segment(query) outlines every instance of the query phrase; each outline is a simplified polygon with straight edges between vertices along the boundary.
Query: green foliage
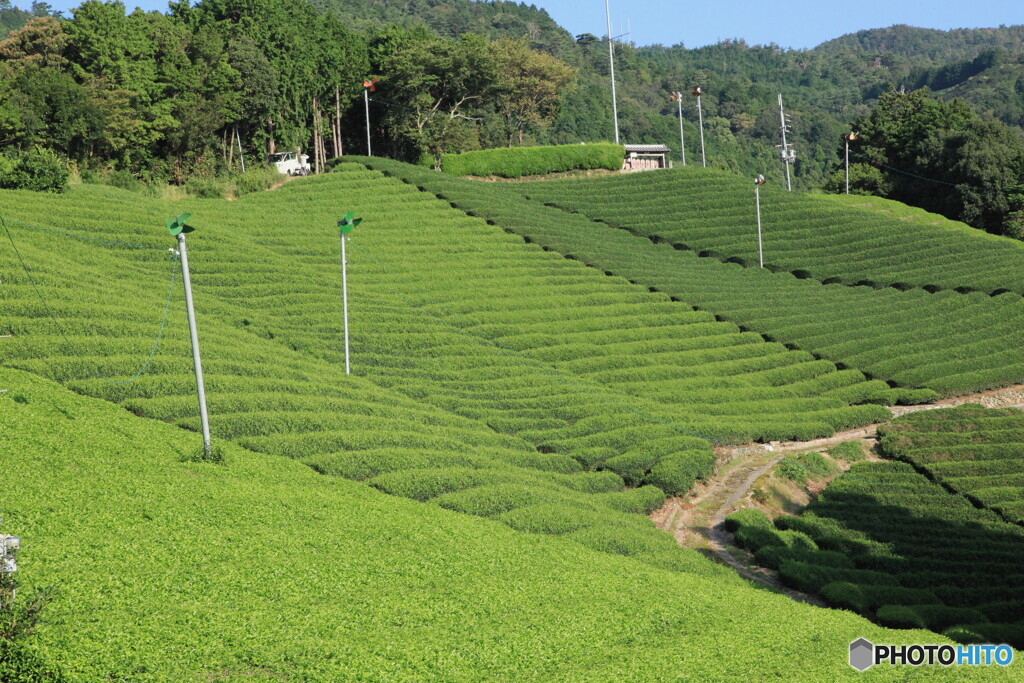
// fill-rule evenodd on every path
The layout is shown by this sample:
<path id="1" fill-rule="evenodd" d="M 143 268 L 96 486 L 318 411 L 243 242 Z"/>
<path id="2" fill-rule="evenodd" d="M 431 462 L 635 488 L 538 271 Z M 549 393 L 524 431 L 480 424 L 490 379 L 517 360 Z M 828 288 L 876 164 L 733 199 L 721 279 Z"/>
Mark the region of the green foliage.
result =
<path id="1" fill-rule="evenodd" d="M 808 471 L 799 461 L 788 459 L 780 462 L 774 472 L 775 475 L 794 482 L 801 485 L 805 483 L 808 477 Z"/>
<path id="2" fill-rule="evenodd" d="M 700 307 L 784 343 L 818 355 L 792 367 L 768 366 L 755 358 L 734 360 L 735 365 L 791 382 L 837 402 L 895 403 L 933 401 L 937 392 L 958 394 L 1024 381 L 1024 354 L 1004 341 L 1021 325 L 1018 294 L 993 296 L 923 289 L 927 282 L 945 278 L 951 288 L 1024 291 L 1017 275 L 1015 242 L 953 224 L 940 232 L 933 226 L 923 227 L 920 249 L 930 249 L 940 236 L 956 254 L 946 266 L 924 265 L 915 274 L 907 270 L 908 255 L 894 256 L 890 263 L 901 263 L 898 271 L 882 264 L 865 243 L 864 251 L 851 250 L 851 278 L 889 270 L 888 280 L 917 281 L 923 287 L 909 289 L 830 286 L 823 281 L 739 266 L 664 245 L 656 234 L 648 238 L 601 226 L 588 218 L 525 200 L 521 184 L 475 182 L 433 174 L 388 160 L 368 159 L 366 163 L 406 179 L 537 244 Z M 680 403 L 696 403 L 716 396 L 715 390 L 690 379 L 692 390 L 652 387 L 652 380 L 666 378 L 663 373 L 622 383 L 630 390 L 658 388 L 659 399 Z M 571 186 L 584 193 L 592 183 L 647 182 L 650 188 L 662 183 L 681 188 L 686 175 L 680 170 L 645 174 L 650 180 L 606 178 L 528 184 L 532 195 L 541 186 Z M 788 438 L 811 439 L 855 422 L 848 412 L 818 412 L 819 421 L 793 426 Z M 775 438 L 784 415 L 773 417 L 774 427 L 749 424 L 729 439 Z M 880 381 L 867 382 L 852 369 L 829 374 L 836 361 L 904 387 L 931 387 L 921 390 L 892 389 Z M 880 405 L 857 405 L 857 421 L 885 421 L 890 414 Z M 676 211 L 677 201 L 667 194 L 647 212 Z M 1005 261 L 1004 266 L 965 266 L 984 252 L 992 265 Z M 878 212 L 846 213 L 846 220 L 855 223 Z M 903 249 L 906 238 L 899 238 L 887 251 Z M 630 232 L 648 230 L 646 222 L 629 227 Z M 617 205 L 619 210 L 637 203 L 632 197 Z M 718 393 L 738 397 L 737 386 Z M 580 360 L 571 367 L 592 366 L 594 361 Z M 900 312 L 913 309 L 920 314 L 910 318 Z M 822 254 L 838 253 L 830 246 L 823 245 Z M 704 184 L 702 171 L 689 175 Z M 792 248 L 802 250 L 802 240 L 793 240 Z M 751 339 L 749 332 L 733 339 Z M 791 389 L 777 393 L 792 397 Z M 876 239 L 865 234 L 866 244 Z M 747 237 L 744 244 L 757 245 Z"/>
<path id="3" fill-rule="evenodd" d="M 597 144 L 515 148 L 501 148 L 456 154 L 442 154 L 441 169 L 447 174 L 461 176 L 499 176 L 507 178 L 518 178 L 525 175 L 538 175 L 580 169 L 600 169 L 617 170 L 621 168 L 625 150 L 621 145 Z"/>
<path id="4" fill-rule="evenodd" d="M 1010 211 L 1021 208 L 1009 205 L 1009 194 L 1024 181 L 1024 144 L 1018 131 L 998 122 L 981 118 L 959 100 L 946 103 L 933 99 L 927 89 L 910 92 L 892 90 L 882 95 L 869 115 L 862 117 L 852 125 L 861 135 L 851 143 L 851 154 L 881 168 L 877 175 L 858 174 L 858 188 L 927 209 L 992 232 L 1004 232 Z M 938 191 L 944 183 L 946 190 Z"/>
<path id="5" fill-rule="evenodd" d="M 927 628 L 939 632 L 953 625 L 989 621 L 1003 624 L 1016 622 L 1024 592 L 1024 579 L 1016 559 L 1024 546 L 1024 533 L 1019 526 L 1005 523 L 989 510 L 980 509 L 918 473 L 909 463 L 891 462 L 855 463 L 846 475 L 834 480 L 799 517 L 779 517 L 778 527 L 802 532 L 822 548 L 843 553 L 853 568 L 826 568 L 820 552 L 807 558 L 768 548 L 759 552 L 756 558 L 767 566 L 778 566 L 783 581 L 802 590 L 818 592 L 832 605 L 854 611 L 894 628 Z M 1016 419 L 1006 417 L 1011 411 L 987 411 L 977 406 L 909 414 L 884 428 L 883 444 L 911 424 L 940 430 L 955 422 Z"/>
<path id="6" fill-rule="evenodd" d="M 730 532 L 736 532 L 740 527 L 747 526 L 768 529 L 774 528 L 772 522 L 762 511 L 750 508 L 741 510 L 731 513 L 725 518 L 724 525 L 725 529 Z"/>
<path id="7" fill-rule="evenodd" d="M 864 459 L 867 455 L 865 447 L 862 442 L 856 441 L 847 441 L 830 447 L 828 450 L 829 455 L 836 459 L 842 460 L 849 463 L 858 462 Z"/>
<path id="8" fill-rule="evenodd" d="M 945 486 L 968 497 L 980 505 L 993 509 L 1011 522 L 1024 522 L 1024 414 L 1014 410 L 987 410 L 971 404 L 955 408 L 909 414 L 879 428 L 881 452 L 887 457 L 906 461 L 926 471 Z"/>
<path id="9" fill-rule="evenodd" d="M 42 147 L 35 147 L 28 151 L 20 153 L 14 163 L 0 161 L 0 188 L 29 190 L 39 192 L 62 193 L 67 188 L 69 174 L 67 164 L 52 151 Z"/>

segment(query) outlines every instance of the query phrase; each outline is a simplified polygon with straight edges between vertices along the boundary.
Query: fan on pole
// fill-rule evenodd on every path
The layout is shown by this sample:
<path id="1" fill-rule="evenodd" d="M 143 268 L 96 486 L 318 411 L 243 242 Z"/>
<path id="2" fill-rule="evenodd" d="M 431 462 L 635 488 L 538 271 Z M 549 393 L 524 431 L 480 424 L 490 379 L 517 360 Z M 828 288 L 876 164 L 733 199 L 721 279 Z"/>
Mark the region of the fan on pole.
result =
<path id="1" fill-rule="evenodd" d="M 370 121 L 369 106 L 369 100 L 368 96 L 370 92 L 376 92 L 376 85 L 380 80 L 376 78 L 371 79 L 363 81 L 366 122 L 367 148 L 367 155 L 372 156 Z"/>
<path id="2" fill-rule="evenodd" d="M 858 135 L 855 131 L 843 136 L 845 143 L 845 194 L 849 195 L 849 147 L 851 142 L 857 139 Z"/>
<path id="3" fill-rule="evenodd" d="M 189 264 L 186 243 L 186 234 L 195 231 L 194 227 L 186 223 L 192 214 L 185 213 L 166 220 L 167 229 L 170 235 L 176 237 L 178 245 L 178 251 L 181 261 L 187 313 L 193 357 L 200 413 L 204 453 L 206 458 L 211 458 L 212 452 L 209 424 L 198 336 L 192 294 Z"/>
<path id="4" fill-rule="evenodd" d="M 349 211 L 342 220 L 337 223 L 340 231 L 341 251 L 341 258 L 343 305 L 344 343 L 345 373 L 350 375 L 349 336 L 348 315 L 346 242 L 351 231 L 361 223 L 362 218 L 354 218 L 354 211 Z"/>
<path id="5" fill-rule="evenodd" d="M 755 194 L 757 218 L 758 246 L 759 254 L 759 267 L 764 268 L 763 257 L 761 219 L 759 195 L 760 187 L 766 183 L 764 176 L 759 174 L 759 176 L 754 180 L 755 188 Z"/>
<path id="6" fill-rule="evenodd" d="M 703 168 L 706 168 L 706 160 L 704 139 L 703 123 L 701 101 L 701 96 L 704 94 L 702 90 L 699 86 L 694 86 L 691 94 L 697 98 L 697 106 L 699 118 L 699 126 L 701 143 L 702 161 Z"/>

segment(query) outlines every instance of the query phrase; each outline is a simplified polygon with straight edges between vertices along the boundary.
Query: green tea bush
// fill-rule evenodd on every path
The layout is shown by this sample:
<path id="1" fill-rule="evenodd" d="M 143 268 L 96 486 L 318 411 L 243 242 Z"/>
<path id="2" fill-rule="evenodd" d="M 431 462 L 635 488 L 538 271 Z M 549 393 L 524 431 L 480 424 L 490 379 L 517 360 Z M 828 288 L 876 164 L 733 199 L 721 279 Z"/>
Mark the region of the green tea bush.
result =
<path id="1" fill-rule="evenodd" d="M 231 181 L 231 194 L 238 197 L 265 190 L 277 183 L 281 182 L 284 177 L 272 166 L 254 166 L 240 174 Z"/>
<path id="2" fill-rule="evenodd" d="M 816 593 L 825 585 L 839 581 L 861 584 L 865 583 L 882 585 L 887 584 L 898 585 L 897 580 L 889 575 L 869 570 L 849 569 L 827 566 L 821 566 L 793 560 L 785 560 L 780 564 L 779 575 L 783 582 L 801 591 Z"/>
<path id="3" fill-rule="evenodd" d="M 984 644 L 993 643 L 1008 644 L 1018 650 L 1024 649 L 1024 624 L 1007 624 L 979 623 L 977 624 L 959 624 L 945 629 L 941 634 L 955 641 L 964 644 Z"/>
<path id="4" fill-rule="evenodd" d="M 604 493 L 594 496 L 594 500 L 621 512 L 641 514 L 647 514 L 664 505 L 665 493 L 657 487 L 648 485 L 621 492 Z"/>
<path id="5" fill-rule="evenodd" d="M 740 528 L 744 526 L 756 527 L 764 529 L 773 530 L 774 526 L 773 522 L 760 510 L 752 508 L 747 508 L 728 514 L 724 521 L 724 527 L 727 531 L 735 533 Z"/>
<path id="6" fill-rule="evenodd" d="M 568 533 L 564 536 L 586 547 L 603 552 L 622 555 L 636 555 L 642 553 L 648 553 L 667 552 L 677 548 L 675 540 L 671 536 L 655 529 L 644 531 L 621 528 L 610 528 L 602 525 L 590 527 Z"/>
<path id="7" fill-rule="evenodd" d="M 877 610 L 876 617 L 877 621 L 884 626 L 891 628 L 904 629 L 924 629 L 928 627 L 925 620 L 913 607 L 898 605 L 886 605 L 881 607 Z"/>
<path id="8" fill-rule="evenodd" d="M 848 568 L 854 568 L 853 562 L 846 556 L 839 552 L 831 551 L 814 550 L 806 548 L 781 545 L 762 546 L 755 554 L 755 561 L 761 566 L 777 570 L 783 561 L 790 560 L 825 566 Z"/>
<path id="9" fill-rule="evenodd" d="M 465 175 L 486 176 L 494 175 L 509 178 L 516 178 L 526 175 L 536 175 L 580 169 L 599 169 L 620 170 L 626 153 L 623 146 L 605 143 L 508 148 L 499 148 L 455 154 L 442 154 L 441 167 L 444 173 L 459 176 Z"/>
<path id="10" fill-rule="evenodd" d="M 494 516 L 525 506 L 541 504 L 559 504 L 565 500 L 565 496 L 559 492 L 550 489 L 507 483 L 480 486 L 438 496 L 432 499 L 434 503 L 444 508 L 477 516 Z"/>
<path id="11" fill-rule="evenodd" d="M 831 606 L 863 614 L 869 610 L 869 604 L 862 591 L 861 587 L 856 584 L 845 581 L 838 581 L 821 586 L 821 593 Z"/>

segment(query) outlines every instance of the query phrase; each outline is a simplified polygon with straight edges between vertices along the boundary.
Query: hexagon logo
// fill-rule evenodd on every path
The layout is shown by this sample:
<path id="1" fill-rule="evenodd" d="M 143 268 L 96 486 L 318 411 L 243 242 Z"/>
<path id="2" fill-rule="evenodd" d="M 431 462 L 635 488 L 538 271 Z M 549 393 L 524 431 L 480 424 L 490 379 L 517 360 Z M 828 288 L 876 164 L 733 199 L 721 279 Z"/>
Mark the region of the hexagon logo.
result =
<path id="1" fill-rule="evenodd" d="M 860 638 L 850 643 L 849 650 L 849 665 L 859 671 L 864 671 L 873 665 L 873 653 L 874 647 L 872 643 L 864 638 Z"/>

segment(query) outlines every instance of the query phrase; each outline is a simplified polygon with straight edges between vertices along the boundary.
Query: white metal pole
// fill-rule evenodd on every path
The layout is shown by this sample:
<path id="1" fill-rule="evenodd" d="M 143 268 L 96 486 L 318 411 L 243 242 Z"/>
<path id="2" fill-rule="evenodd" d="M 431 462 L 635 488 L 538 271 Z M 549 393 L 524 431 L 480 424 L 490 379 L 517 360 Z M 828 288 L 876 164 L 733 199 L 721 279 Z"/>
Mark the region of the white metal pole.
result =
<path id="1" fill-rule="evenodd" d="M 185 234 L 180 232 L 177 237 L 182 267 L 187 312 L 191 341 L 199 404 L 204 448 L 204 452 L 208 457 L 212 452 L 210 438 L 210 433 L 198 336 L 194 310 Z"/>
<path id="2" fill-rule="evenodd" d="M 763 251 L 762 244 L 761 219 L 759 197 L 759 191 L 760 185 L 755 183 L 755 195 L 757 211 L 758 246 L 759 252 L 759 267 L 763 269 Z"/>
<path id="3" fill-rule="evenodd" d="M 782 146 L 782 157 L 785 164 L 786 176 L 786 181 L 787 191 L 791 191 L 790 170 L 790 165 L 788 153 L 788 147 L 786 139 L 786 124 L 783 106 L 782 94 L 780 92 L 778 99 L 781 126 Z"/>
<path id="4" fill-rule="evenodd" d="M 349 333 L 347 293 L 347 269 L 346 248 L 345 244 L 346 240 L 346 235 L 343 231 L 341 234 L 341 260 L 342 278 L 343 300 L 344 340 L 345 373 L 350 375 Z"/>
<path id="5" fill-rule="evenodd" d="M 706 161 L 704 141 L 703 121 L 702 116 L 701 95 L 697 95 L 697 105 L 699 118 L 700 136 L 701 141 L 702 163 L 703 167 L 706 168 Z"/>
<path id="6" fill-rule="evenodd" d="M 244 158 L 240 136 L 238 132 L 237 123 L 234 128 L 239 152 L 239 156 L 241 163 L 241 168 L 243 173 L 245 173 L 245 165 Z"/>
<path id="7" fill-rule="evenodd" d="M 845 140 L 845 194 L 849 195 L 849 140 L 847 137 Z"/>
<path id="8" fill-rule="evenodd" d="M 364 97 L 366 121 L 367 147 L 367 155 L 372 156 L 370 121 L 368 94 L 369 90 L 364 87 Z"/>
<path id="9" fill-rule="evenodd" d="M 685 151 L 685 145 L 682 112 L 682 102 L 683 96 L 681 91 L 677 93 L 678 99 L 678 109 L 680 130 L 681 148 L 681 153 L 682 165 L 686 166 Z"/>
<path id="10" fill-rule="evenodd" d="M 614 44 L 611 25 L 610 16 L 609 0 L 605 0 L 606 8 L 606 14 L 609 49 L 610 72 L 613 110 L 614 129 L 615 133 L 615 145 L 620 143 L 619 127 L 617 113 L 617 105 L 614 66 Z"/>

